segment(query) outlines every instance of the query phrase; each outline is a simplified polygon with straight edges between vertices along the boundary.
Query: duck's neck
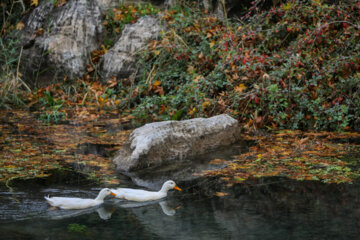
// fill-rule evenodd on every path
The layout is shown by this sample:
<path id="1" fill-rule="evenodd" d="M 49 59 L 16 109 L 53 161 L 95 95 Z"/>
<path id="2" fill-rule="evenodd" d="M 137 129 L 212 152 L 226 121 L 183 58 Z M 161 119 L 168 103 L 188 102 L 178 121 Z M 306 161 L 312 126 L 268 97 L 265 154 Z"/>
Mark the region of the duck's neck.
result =
<path id="1" fill-rule="evenodd" d="M 166 193 L 170 190 L 164 185 L 163 185 L 159 192 L 164 193 Z"/>
<path id="2" fill-rule="evenodd" d="M 106 196 L 105 192 L 101 191 L 100 192 L 96 198 L 94 199 L 97 201 L 103 201 L 104 199 L 107 195 Z"/>

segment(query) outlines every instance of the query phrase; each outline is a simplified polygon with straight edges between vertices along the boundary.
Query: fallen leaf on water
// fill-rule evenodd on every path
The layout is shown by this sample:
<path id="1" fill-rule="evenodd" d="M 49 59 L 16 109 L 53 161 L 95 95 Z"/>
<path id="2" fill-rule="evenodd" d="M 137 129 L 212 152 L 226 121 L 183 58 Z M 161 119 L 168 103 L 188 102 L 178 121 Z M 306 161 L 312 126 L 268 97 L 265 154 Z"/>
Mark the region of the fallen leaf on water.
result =
<path id="1" fill-rule="evenodd" d="M 230 162 L 231 161 L 229 161 L 222 159 L 216 159 L 212 160 L 208 163 L 214 165 L 226 164 Z"/>
<path id="2" fill-rule="evenodd" d="M 216 192 L 216 196 L 221 197 L 227 196 L 228 194 L 229 193 L 220 192 Z"/>

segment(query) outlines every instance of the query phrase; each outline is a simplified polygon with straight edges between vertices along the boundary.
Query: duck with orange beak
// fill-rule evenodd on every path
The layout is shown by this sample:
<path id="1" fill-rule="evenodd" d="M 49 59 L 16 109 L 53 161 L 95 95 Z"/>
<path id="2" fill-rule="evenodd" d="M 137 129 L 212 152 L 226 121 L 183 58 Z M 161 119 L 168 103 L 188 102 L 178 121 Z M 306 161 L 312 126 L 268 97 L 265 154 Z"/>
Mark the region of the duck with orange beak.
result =
<path id="1" fill-rule="evenodd" d="M 176 185 L 174 181 L 170 180 L 168 180 L 163 184 L 162 188 L 158 191 L 150 191 L 138 189 L 124 188 L 111 189 L 112 192 L 116 194 L 116 197 L 122 199 L 130 201 L 134 201 L 141 202 L 158 200 L 167 197 L 167 194 L 169 190 L 174 189 L 180 191 L 182 190 Z"/>

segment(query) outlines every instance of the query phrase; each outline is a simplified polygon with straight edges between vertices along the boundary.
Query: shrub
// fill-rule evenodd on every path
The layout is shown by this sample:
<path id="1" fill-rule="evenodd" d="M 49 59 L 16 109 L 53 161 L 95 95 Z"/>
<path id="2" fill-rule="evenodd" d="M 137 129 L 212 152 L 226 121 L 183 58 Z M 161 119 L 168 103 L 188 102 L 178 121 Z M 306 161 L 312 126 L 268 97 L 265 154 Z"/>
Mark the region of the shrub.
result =
<path id="1" fill-rule="evenodd" d="M 24 90 L 30 91 L 30 89 L 25 82 L 21 79 L 22 75 L 19 70 L 19 66 L 21 62 L 21 57 L 22 49 L 19 48 L 17 41 L 11 39 L 6 42 L 0 37 L 0 93 L 0 107 L 10 107 L 9 103 L 14 104 L 23 104 L 22 94 Z"/>
<path id="2" fill-rule="evenodd" d="M 326 129 L 339 130 L 356 127 L 360 120 L 360 88 L 359 84 L 360 46 L 359 24 L 360 20 L 360 7 L 357 1 L 348 1 L 331 4 L 326 4 L 319 1 L 290 1 L 286 4 L 274 7 L 265 11 L 258 9 L 251 17 L 251 11 L 241 23 L 231 19 L 225 24 L 220 20 L 197 9 L 185 8 L 168 11 L 162 16 L 169 29 L 163 34 L 161 40 L 151 42 L 141 58 L 141 74 L 137 84 L 138 94 L 131 100 L 138 105 L 134 110 L 135 116 L 144 117 L 148 112 L 153 120 L 169 119 L 182 109 L 181 119 L 202 116 L 208 116 L 224 112 L 232 115 L 248 126 L 275 128 L 310 129 Z"/>

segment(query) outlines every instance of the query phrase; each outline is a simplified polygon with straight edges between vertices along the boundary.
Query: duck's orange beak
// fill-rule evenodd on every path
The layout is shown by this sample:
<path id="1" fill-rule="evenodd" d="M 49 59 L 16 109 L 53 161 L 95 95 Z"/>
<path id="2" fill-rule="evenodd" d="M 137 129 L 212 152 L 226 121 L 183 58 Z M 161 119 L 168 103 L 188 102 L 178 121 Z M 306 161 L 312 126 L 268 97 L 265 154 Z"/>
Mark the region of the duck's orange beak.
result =
<path id="1" fill-rule="evenodd" d="M 176 186 L 172 188 L 179 191 L 182 191 L 179 187 L 175 185 Z"/>
<path id="2" fill-rule="evenodd" d="M 116 194 L 112 192 L 109 194 L 113 196 L 116 197 Z"/>

